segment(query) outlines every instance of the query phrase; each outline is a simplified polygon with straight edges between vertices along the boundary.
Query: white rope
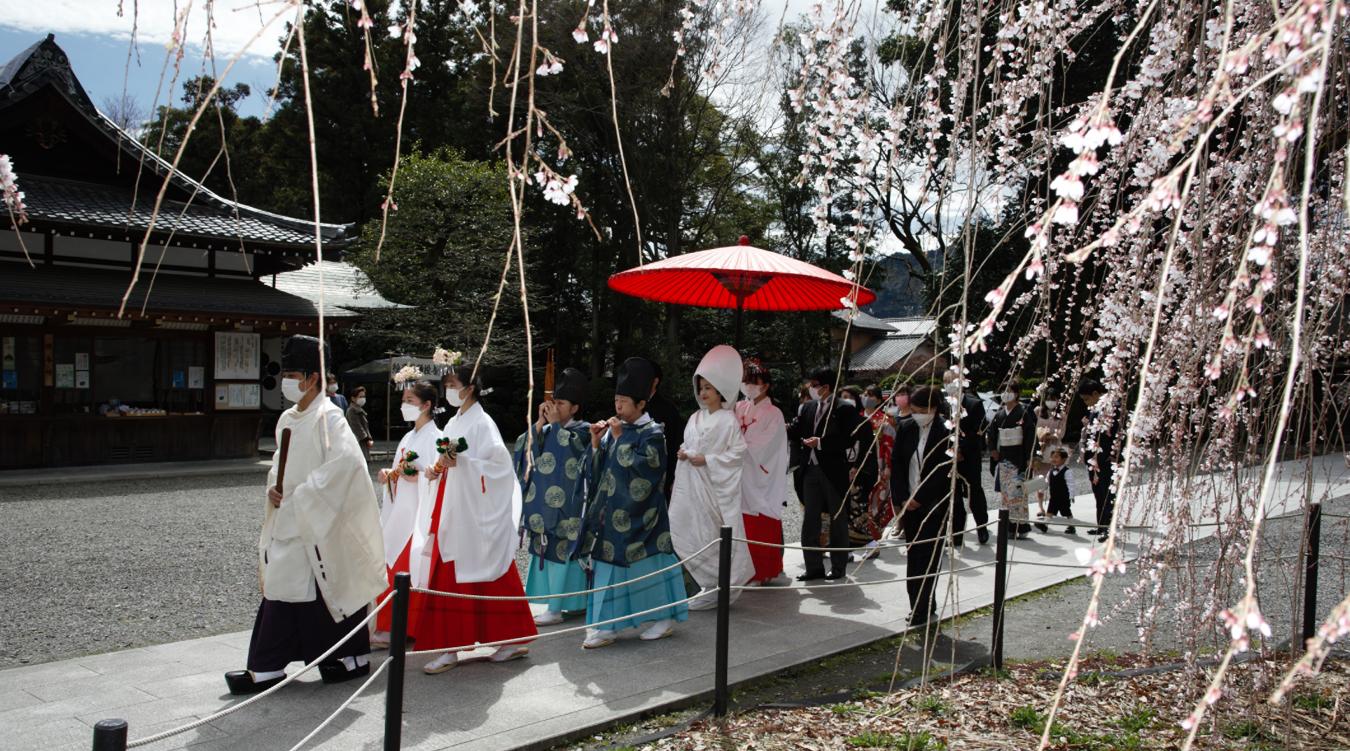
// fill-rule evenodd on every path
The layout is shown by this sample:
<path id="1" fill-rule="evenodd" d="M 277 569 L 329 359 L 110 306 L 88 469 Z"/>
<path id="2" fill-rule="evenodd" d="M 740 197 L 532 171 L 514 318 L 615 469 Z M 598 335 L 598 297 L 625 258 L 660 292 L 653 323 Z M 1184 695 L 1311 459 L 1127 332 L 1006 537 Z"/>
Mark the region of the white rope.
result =
<path id="1" fill-rule="evenodd" d="M 718 592 L 720 588 L 713 588 L 681 600 L 627 615 L 574 627 L 541 633 L 528 637 L 523 637 L 436 649 L 406 652 L 406 656 L 417 656 L 474 650 L 481 648 L 522 644 L 537 639 L 584 631 L 654 613 L 687 604 L 693 601 Z"/>
<path id="2" fill-rule="evenodd" d="M 226 716 L 244 708 L 265 697 L 269 696 L 295 680 L 328 658 L 362 629 L 367 628 L 370 622 L 391 600 L 394 593 L 390 593 L 354 628 L 319 657 L 302 667 L 298 672 L 288 675 L 278 684 L 237 704 L 225 708 L 211 715 L 194 721 L 183 726 L 130 742 L 126 745 L 128 749 L 150 744 L 187 732 Z"/>
<path id="3" fill-rule="evenodd" d="M 912 541 L 880 542 L 871 546 L 864 545 L 848 547 L 816 547 L 758 541 L 745 538 L 733 537 L 733 541 L 746 543 L 752 545 L 790 550 L 817 552 L 852 552 L 877 551 L 895 548 L 904 548 L 914 544 L 921 544 L 946 540 L 953 536 L 995 525 L 998 521 L 991 521 L 948 535 Z"/>
<path id="4" fill-rule="evenodd" d="M 840 581 L 832 583 L 812 585 L 768 586 L 734 585 L 730 589 L 741 591 L 791 591 L 825 589 L 836 589 L 849 586 L 865 586 L 915 581 L 984 568 L 995 565 L 997 562 L 987 562 L 962 568 L 908 577 L 903 577 L 872 581 Z"/>
<path id="5" fill-rule="evenodd" d="M 475 595 L 413 587 L 410 591 L 421 594 L 470 600 L 491 601 L 531 601 L 549 599 L 559 599 L 587 595 L 598 592 L 625 587 L 660 575 L 681 567 L 688 561 L 695 559 L 720 543 L 720 538 L 710 542 L 701 549 L 674 564 L 620 583 L 573 592 L 543 595 L 509 596 Z"/>
<path id="6" fill-rule="evenodd" d="M 376 669 L 370 674 L 366 681 L 331 714 L 325 719 L 312 731 L 292 747 L 289 751 L 297 751 L 324 729 L 360 695 L 376 678 L 382 674 L 392 661 L 387 659 Z"/>

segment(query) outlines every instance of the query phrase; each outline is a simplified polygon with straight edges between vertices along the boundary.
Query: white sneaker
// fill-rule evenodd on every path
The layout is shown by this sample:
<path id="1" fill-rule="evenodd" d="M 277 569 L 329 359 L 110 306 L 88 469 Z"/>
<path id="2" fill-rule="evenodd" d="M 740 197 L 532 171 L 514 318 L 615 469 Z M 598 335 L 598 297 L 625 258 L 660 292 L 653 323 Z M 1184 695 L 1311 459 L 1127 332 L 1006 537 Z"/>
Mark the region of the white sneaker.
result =
<path id="1" fill-rule="evenodd" d="M 423 669 L 425 673 L 431 675 L 443 673 L 455 668 L 458 666 L 458 653 L 454 652 L 450 652 L 441 655 L 433 661 L 426 664 Z"/>
<path id="2" fill-rule="evenodd" d="M 584 649 L 596 649 L 606 647 L 613 644 L 616 640 L 614 631 L 607 629 L 588 629 L 587 636 L 582 645 Z"/>
<path id="3" fill-rule="evenodd" d="M 674 621 L 670 619 L 664 619 L 654 623 L 640 634 L 640 640 L 652 641 L 662 639 L 668 637 L 673 633 L 674 625 Z"/>
<path id="4" fill-rule="evenodd" d="M 564 618 L 562 612 L 548 611 L 540 615 L 534 616 L 533 620 L 536 626 L 550 626 L 559 624 L 563 622 Z"/>
<path id="5" fill-rule="evenodd" d="M 764 582 L 762 586 L 790 586 L 793 580 L 784 573 L 781 573 L 770 579 Z"/>

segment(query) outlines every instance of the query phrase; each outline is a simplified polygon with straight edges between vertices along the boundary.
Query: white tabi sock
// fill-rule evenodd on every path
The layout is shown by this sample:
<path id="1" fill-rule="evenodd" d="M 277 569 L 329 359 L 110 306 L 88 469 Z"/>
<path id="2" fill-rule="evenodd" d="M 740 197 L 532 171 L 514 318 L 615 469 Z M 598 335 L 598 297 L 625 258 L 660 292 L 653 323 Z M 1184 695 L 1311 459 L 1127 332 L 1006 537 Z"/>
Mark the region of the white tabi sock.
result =
<path id="1" fill-rule="evenodd" d="M 252 672 L 254 682 L 258 683 L 285 676 L 285 669 L 282 670 L 272 671 Z"/>

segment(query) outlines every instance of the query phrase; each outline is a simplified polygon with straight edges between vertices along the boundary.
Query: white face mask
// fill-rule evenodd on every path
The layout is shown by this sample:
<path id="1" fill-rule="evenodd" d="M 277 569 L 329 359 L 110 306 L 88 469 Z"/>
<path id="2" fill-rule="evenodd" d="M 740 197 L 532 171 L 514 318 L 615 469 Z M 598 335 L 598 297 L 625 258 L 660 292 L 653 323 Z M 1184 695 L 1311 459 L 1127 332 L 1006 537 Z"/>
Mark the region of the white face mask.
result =
<path id="1" fill-rule="evenodd" d="M 878 404 L 878 400 L 872 397 L 864 396 L 862 400 L 864 408 L 870 411 L 875 409 Z"/>
<path id="2" fill-rule="evenodd" d="M 1045 400 L 1045 407 L 1052 410 L 1057 408 L 1059 404 L 1059 400 Z"/>
<path id="3" fill-rule="evenodd" d="M 332 394 L 336 394 L 338 390 L 338 387 L 336 383 L 327 385 L 327 393 Z"/>
<path id="4" fill-rule="evenodd" d="M 844 398 L 838 401 L 839 405 L 844 406 L 850 408 L 856 408 L 856 403 L 851 399 Z"/>
<path id="5" fill-rule="evenodd" d="M 960 393 L 961 389 L 961 385 L 957 380 L 944 384 L 944 389 L 948 394 L 953 395 Z"/>
<path id="6" fill-rule="evenodd" d="M 758 398 L 762 393 L 763 386 L 757 384 L 743 383 L 740 386 L 741 393 L 747 398 L 753 400 Z"/>
<path id="7" fill-rule="evenodd" d="M 1018 393 L 1010 391 L 1006 391 L 1001 394 L 1002 401 L 1006 404 L 1010 404 L 1016 402 L 1018 399 Z"/>
<path id="8" fill-rule="evenodd" d="M 358 406 L 364 406 L 367 401 L 366 397 L 359 397 L 354 400 L 354 403 Z"/>
<path id="9" fill-rule="evenodd" d="M 808 387 L 808 392 L 811 399 L 819 402 L 822 398 L 822 389 L 819 387 Z"/>
<path id="10" fill-rule="evenodd" d="M 892 405 L 885 408 L 885 413 L 893 417 L 898 415 L 899 410 L 897 406 Z"/>
<path id="11" fill-rule="evenodd" d="M 934 417 L 934 414 L 918 413 L 916 412 L 911 415 L 912 418 L 920 428 L 928 427 L 931 423 Z"/>
<path id="12" fill-rule="evenodd" d="M 456 390 L 452 389 L 447 391 L 446 395 L 446 399 L 449 404 L 454 407 L 460 407 L 464 403 L 464 399 L 460 390 Z"/>
<path id="13" fill-rule="evenodd" d="M 415 422 L 421 416 L 422 412 L 419 406 L 404 402 L 401 406 L 401 414 L 404 420 L 410 422 Z"/>
<path id="14" fill-rule="evenodd" d="M 292 378 L 282 378 L 281 390 L 283 397 L 291 402 L 298 403 L 304 397 L 304 393 L 300 387 L 301 380 Z"/>

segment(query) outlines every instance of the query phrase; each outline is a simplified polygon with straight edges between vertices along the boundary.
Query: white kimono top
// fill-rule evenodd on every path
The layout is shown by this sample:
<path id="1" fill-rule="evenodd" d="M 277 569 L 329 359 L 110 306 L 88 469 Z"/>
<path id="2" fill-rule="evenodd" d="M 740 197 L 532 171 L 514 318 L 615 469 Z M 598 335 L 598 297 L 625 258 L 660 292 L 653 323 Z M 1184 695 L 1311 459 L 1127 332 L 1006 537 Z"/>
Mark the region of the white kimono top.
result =
<path id="1" fill-rule="evenodd" d="M 785 423 L 781 410 L 767 397 L 757 403 L 752 400 L 742 400 L 736 404 L 735 412 L 747 448 L 741 479 L 743 513 L 781 519 L 784 503 L 787 499 L 789 451 Z"/>
<path id="2" fill-rule="evenodd" d="M 318 397 L 302 412 L 294 405 L 279 417 L 275 435 L 279 447 L 284 429 L 292 429 L 283 487 L 283 500 L 279 508 L 264 500 L 265 515 L 259 542 L 260 575 L 264 598 L 284 602 L 308 602 L 316 599 L 316 585 L 335 621 L 341 621 L 367 605 L 387 588 L 384 546 L 374 490 L 363 454 L 342 410 L 326 398 Z M 281 451 L 276 452 L 267 487 L 275 486 Z"/>
<path id="3" fill-rule="evenodd" d="M 722 525 L 733 527 L 733 537 L 745 539 L 741 497 L 741 477 L 747 451 L 738 422 L 732 409 L 724 408 L 711 412 L 703 408 L 693 416 L 686 425 L 682 447 L 687 454 L 701 454 L 707 462 L 704 466 L 695 466 L 687 460 L 678 462 L 670 505 L 671 534 L 675 550 L 695 580 L 705 589 L 717 586 L 719 557 L 713 549 L 696 558 L 690 558 L 709 542 L 719 538 Z M 736 542 L 733 546 L 731 580 L 732 585 L 743 584 L 753 578 L 753 565 L 746 542 Z"/>
<path id="4" fill-rule="evenodd" d="M 417 457 L 412 463 L 420 471 L 413 477 L 398 472 L 397 480 L 382 487 L 384 502 L 381 508 L 381 520 L 387 567 L 393 567 L 404 548 L 410 546 L 409 565 L 413 586 L 426 587 L 429 577 L 429 565 L 423 554 L 435 500 L 436 482 L 426 478 L 424 471 L 435 463 L 439 456 L 436 450 L 436 441 L 443 435 L 433 420 L 405 434 L 399 444 L 390 467 L 390 472 L 397 472 L 402 459 L 409 452 L 415 452 Z M 392 483 L 394 490 L 392 498 L 387 490 Z"/>
<path id="5" fill-rule="evenodd" d="M 468 450 L 457 455 L 457 466 L 447 469 L 445 475 L 446 486 L 435 537 L 442 561 L 455 561 L 455 580 L 466 583 L 494 581 L 504 575 L 514 563 L 522 506 L 522 494 L 515 472 L 512 454 L 503 441 L 497 428 L 480 404 L 475 403 L 450 419 L 443 432 L 454 444 L 460 437 L 467 440 Z"/>

